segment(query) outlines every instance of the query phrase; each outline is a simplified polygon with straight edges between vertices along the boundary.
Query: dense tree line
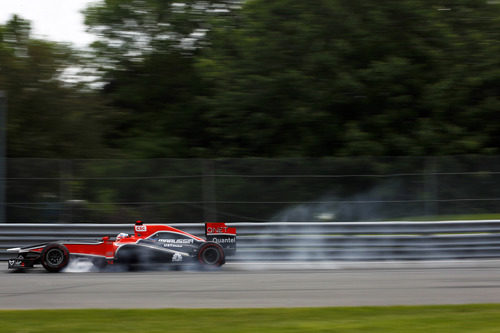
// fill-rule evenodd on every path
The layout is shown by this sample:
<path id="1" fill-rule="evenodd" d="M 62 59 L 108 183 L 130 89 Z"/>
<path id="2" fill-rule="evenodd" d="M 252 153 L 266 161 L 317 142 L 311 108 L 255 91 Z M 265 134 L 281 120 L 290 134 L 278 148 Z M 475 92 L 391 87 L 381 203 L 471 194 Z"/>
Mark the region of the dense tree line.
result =
<path id="1" fill-rule="evenodd" d="M 15 16 L 0 28 L 0 90 L 4 90 L 8 97 L 7 131 L 8 137 L 7 153 L 9 157 L 87 158 L 104 156 L 107 148 L 103 140 L 104 120 L 108 111 L 98 94 L 61 79 L 68 68 L 78 66 L 81 60 L 76 52 L 66 45 L 32 38 L 29 22 Z"/>
<path id="2" fill-rule="evenodd" d="M 8 156 L 83 157 L 280 157 L 397 155 L 500 154 L 500 125 L 495 116 L 500 107 L 500 6 L 484 0 L 313 0 L 309 1 L 283 0 L 168 1 L 162 0 L 106 0 L 94 4 L 85 11 L 86 25 L 99 37 L 90 56 L 60 44 L 31 38 L 28 23 L 16 17 L 0 28 L 0 88 L 9 91 Z M 61 79 L 61 73 L 69 67 L 92 68 L 99 84 L 91 88 L 81 83 L 69 83 Z"/>

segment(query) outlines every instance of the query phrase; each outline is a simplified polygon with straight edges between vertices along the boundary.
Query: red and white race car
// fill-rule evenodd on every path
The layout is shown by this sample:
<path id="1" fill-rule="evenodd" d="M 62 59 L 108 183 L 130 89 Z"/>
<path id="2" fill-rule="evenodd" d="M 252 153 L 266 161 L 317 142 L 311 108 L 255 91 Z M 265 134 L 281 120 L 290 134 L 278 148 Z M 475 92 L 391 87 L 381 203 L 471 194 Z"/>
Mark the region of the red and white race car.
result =
<path id="1" fill-rule="evenodd" d="M 49 272 L 58 272 L 64 269 L 72 259 L 85 258 L 101 269 L 109 265 L 123 265 L 129 269 L 165 263 L 181 264 L 185 263 L 196 264 L 205 267 L 218 267 L 224 264 L 226 256 L 233 255 L 236 251 L 236 229 L 228 226 L 224 223 L 205 223 L 205 239 L 166 225 L 144 224 L 138 220 L 134 227 L 134 235 L 129 235 L 121 232 L 114 240 L 107 236 L 98 241 L 88 242 L 59 241 L 21 248 L 8 249 L 9 252 L 18 252 L 18 257 L 8 260 L 8 268 L 18 270 L 35 267 L 39 263 Z"/>

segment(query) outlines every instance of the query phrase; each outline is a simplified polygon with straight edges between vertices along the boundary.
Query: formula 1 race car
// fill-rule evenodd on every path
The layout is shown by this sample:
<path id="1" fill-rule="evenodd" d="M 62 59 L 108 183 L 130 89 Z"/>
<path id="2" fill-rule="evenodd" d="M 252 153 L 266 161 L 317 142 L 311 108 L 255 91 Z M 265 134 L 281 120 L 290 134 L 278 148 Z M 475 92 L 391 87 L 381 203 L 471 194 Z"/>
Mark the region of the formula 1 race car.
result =
<path id="1" fill-rule="evenodd" d="M 164 263 L 182 264 L 187 263 L 194 264 L 204 267 L 218 267 L 224 264 L 226 256 L 234 255 L 236 248 L 236 229 L 228 226 L 224 223 L 205 223 L 205 239 L 166 225 L 143 224 L 141 221 L 137 221 L 134 227 L 134 235 L 120 233 L 114 240 L 107 236 L 96 242 L 83 242 L 61 241 L 20 248 L 7 249 L 11 252 L 17 252 L 18 256 L 8 261 L 8 269 L 22 270 L 40 264 L 49 272 L 58 272 L 64 269 L 72 259 L 83 259 L 91 261 L 97 268 L 102 269 L 109 265 L 124 266 L 129 269 Z"/>

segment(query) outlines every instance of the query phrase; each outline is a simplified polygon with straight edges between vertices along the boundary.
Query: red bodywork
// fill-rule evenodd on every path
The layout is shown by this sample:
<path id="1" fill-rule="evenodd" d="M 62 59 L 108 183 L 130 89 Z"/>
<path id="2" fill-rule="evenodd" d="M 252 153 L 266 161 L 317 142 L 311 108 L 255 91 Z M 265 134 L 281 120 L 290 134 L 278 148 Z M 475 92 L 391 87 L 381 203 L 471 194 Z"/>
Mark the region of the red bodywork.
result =
<path id="1" fill-rule="evenodd" d="M 115 258 L 115 254 L 118 248 L 126 244 L 134 244 L 141 239 L 145 239 L 158 232 L 164 231 L 186 235 L 202 242 L 206 241 L 205 239 L 192 235 L 188 233 L 167 225 L 145 225 L 139 222 L 134 227 L 135 234 L 121 239 L 117 241 L 113 241 L 108 237 L 103 237 L 101 243 L 94 244 L 74 243 L 63 243 L 72 255 L 87 255 L 104 257 L 108 260 L 112 260 Z M 225 223 L 207 223 L 207 225 L 220 225 Z"/>
<path id="2" fill-rule="evenodd" d="M 66 248 L 71 256 L 80 256 L 89 257 L 104 261 L 108 264 L 113 264 L 117 257 L 117 253 L 120 248 L 125 245 L 133 245 L 143 240 L 147 240 L 159 232 L 164 233 L 182 235 L 197 243 L 205 243 L 207 240 L 167 225 L 146 225 L 138 220 L 134 227 L 134 234 L 112 240 L 107 236 L 96 242 L 85 242 L 67 241 L 57 242 Z M 205 223 L 205 231 L 207 238 L 214 242 L 218 242 L 215 238 L 218 236 L 228 235 L 236 237 L 236 229 L 228 227 L 223 223 Z M 47 245 L 42 245 L 13 250 L 18 250 L 19 253 L 37 253 L 42 254 Z M 24 260 L 18 263 L 19 267 L 26 267 L 33 264 Z M 176 250 L 169 249 L 168 251 L 176 252 Z M 16 268 L 16 263 L 11 268 Z"/>

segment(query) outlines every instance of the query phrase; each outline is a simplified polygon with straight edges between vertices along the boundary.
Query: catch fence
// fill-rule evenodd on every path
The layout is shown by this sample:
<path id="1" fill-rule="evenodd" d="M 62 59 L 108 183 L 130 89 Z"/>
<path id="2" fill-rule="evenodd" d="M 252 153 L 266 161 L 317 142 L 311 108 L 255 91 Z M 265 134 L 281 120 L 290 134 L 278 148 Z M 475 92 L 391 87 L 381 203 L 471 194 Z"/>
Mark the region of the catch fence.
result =
<path id="1" fill-rule="evenodd" d="M 320 222 L 383 221 L 421 219 L 433 220 L 445 214 L 449 220 L 458 215 L 496 214 L 500 205 L 500 156 L 447 156 L 443 157 L 400 157 L 376 158 L 372 157 L 299 159 L 196 159 L 98 160 L 6 159 L 7 177 L 0 184 L 5 186 L 5 199 L 6 223 L 130 223 L 138 219 L 155 223 L 193 223 L 205 221 L 238 222 L 303 221 Z"/>

